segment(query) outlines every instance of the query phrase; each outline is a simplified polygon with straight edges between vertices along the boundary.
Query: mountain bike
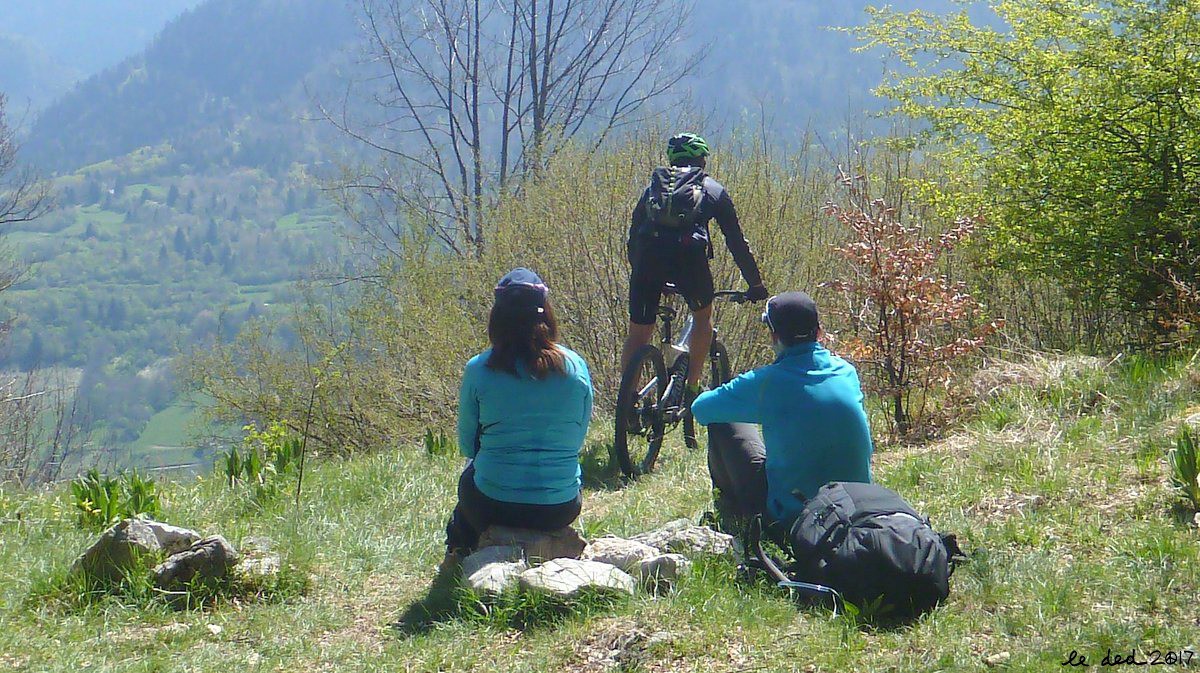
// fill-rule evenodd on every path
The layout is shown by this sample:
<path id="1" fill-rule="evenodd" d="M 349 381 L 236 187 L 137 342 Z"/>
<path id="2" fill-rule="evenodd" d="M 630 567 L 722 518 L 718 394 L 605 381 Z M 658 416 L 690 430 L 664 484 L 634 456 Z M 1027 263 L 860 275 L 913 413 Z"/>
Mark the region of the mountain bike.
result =
<path id="1" fill-rule="evenodd" d="M 662 349 L 650 343 L 636 352 L 623 373 L 618 393 L 615 423 L 614 452 L 623 473 L 630 478 L 653 471 L 666 433 L 682 422 L 685 444 L 690 450 L 697 447 L 695 423 L 689 409 L 683 408 L 684 390 L 690 359 L 688 344 L 694 324 L 693 316 L 689 313 L 677 337 L 673 334 L 673 325 L 680 311 L 664 301 L 657 309 Z M 718 339 L 715 328 L 709 354 L 709 390 L 718 387 L 731 379 L 728 352 Z M 714 298 L 740 304 L 748 301 L 744 292 L 732 291 L 715 292 Z M 663 290 L 664 298 L 678 294 L 677 287 L 669 283 Z M 664 350 L 676 353 L 668 369 L 664 358 Z"/>

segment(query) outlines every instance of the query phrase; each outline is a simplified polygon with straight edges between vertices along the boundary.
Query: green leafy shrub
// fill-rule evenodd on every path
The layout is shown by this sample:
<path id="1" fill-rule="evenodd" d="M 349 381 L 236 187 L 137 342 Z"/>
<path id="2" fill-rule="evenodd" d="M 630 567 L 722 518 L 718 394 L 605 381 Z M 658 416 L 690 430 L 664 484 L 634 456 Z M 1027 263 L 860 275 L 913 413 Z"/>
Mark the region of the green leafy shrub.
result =
<path id="1" fill-rule="evenodd" d="M 1000 0 L 988 4 L 1006 27 L 980 22 L 957 9 L 943 14 L 876 9 L 860 34 L 865 44 L 908 66 L 889 74 L 877 92 L 895 102 L 895 112 L 926 123 L 927 150 L 959 156 L 973 167 L 988 208 L 987 247 L 998 268 L 1022 281 L 1050 279 L 1070 293 L 1147 319 L 1130 337 L 1174 340 L 1171 332 L 1188 326 L 1196 314 L 1177 309 L 1193 302 L 1200 275 L 1195 242 L 1200 231 L 1200 201 L 1194 198 L 1200 177 L 1190 160 L 1200 127 L 1190 122 L 1191 107 L 1183 102 L 1200 83 L 1192 51 L 1175 48 L 1198 35 L 1192 3 L 1085 0 L 1070 3 L 1069 21 L 1060 2 Z"/>
<path id="2" fill-rule="evenodd" d="M 248 425 L 243 428 L 246 433 L 241 447 L 232 447 L 221 460 L 227 481 L 232 488 L 242 482 L 252 485 L 257 496 L 265 496 L 275 492 L 280 479 L 289 474 L 299 463 L 302 445 L 301 440 L 291 432 L 286 423 L 276 421 L 269 424 L 261 431 L 254 425 Z"/>
<path id="3" fill-rule="evenodd" d="M 71 491 L 74 506 L 79 513 L 79 524 L 88 528 L 103 528 L 123 519 L 143 514 L 153 517 L 158 516 L 161 506 L 157 484 L 151 479 L 143 476 L 136 471 L 118 474 L 114 477 L 101 474 L 95 467 L 71 482 Z"/>
<path id="4" fill-rule="evenodd" d="M 157 485 L 151 478 L 142 476 L 138 471 L 132 471 L 122 475 L 122 485 L 124 493 L 124 509 L 127 516 L 143 513 L 153 516 L 157 516 L 161 509 L 158 489 Z"/>
<path id="5" fill-rule="evenodd" d="M 439 430 L 435 433 L 433 429 L 427 429 L 424 439 L 424 445 L 427 455 L 432 456 L 447 456 L 452 455 L 457 451 L 457 447 L 454 441 L 449 438 L 444 431 Z"/>
<path id="6" fill-rule="evenodd" d="M 1176 447 L 1170 451 L 1169 456 L 1172 483 L 1191 503 L 1194 508 L 1200 511 L 1200 460 L 1197 455 L 1200 442 L 1200 433 L 1188 427 L 1183 427 L 1179 432 L 1176 438 Z"/>

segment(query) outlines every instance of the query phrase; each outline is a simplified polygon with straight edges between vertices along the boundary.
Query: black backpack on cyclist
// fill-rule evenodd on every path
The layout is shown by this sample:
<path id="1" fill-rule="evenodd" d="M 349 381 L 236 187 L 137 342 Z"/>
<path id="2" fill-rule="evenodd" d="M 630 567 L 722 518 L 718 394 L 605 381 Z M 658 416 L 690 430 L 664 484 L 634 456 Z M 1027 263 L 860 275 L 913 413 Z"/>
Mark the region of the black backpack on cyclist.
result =
<path id="1" fill-rule="evenodd" d="M 678 231 L 682 235 L 697 227 L 699 223 L 704 196 L 704 182 L 706 175 L 700 167 L 677 166 L 657 167 L 652 173 L 646 202 L 647 222 L 657 228 Z"/>
<path id="2" fill-rule="evenodd" d="M 941 535 L 896 492 L 876 484 L 832 482 L 822 487 L 806 504 L 799 518 L 794 522 L 789 536 L 795 563 L 792 569 L 800 579 L 833 588 L 846 600 L 858 606 L 879 604 L 884 618 L 911 619 L 934 608 L 948 597 L 950 576 L 955 565 L 964 557 L 953 535 Z"/>

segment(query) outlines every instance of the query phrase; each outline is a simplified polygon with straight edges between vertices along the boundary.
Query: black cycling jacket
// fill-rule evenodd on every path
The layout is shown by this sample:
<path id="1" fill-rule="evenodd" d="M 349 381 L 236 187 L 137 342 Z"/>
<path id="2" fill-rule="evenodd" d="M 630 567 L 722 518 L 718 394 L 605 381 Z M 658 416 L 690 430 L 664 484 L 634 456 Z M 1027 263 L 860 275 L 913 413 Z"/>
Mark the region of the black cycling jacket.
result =
<path id="1" fill-rule="evenodd" d="M 703 199 L 697 224 L 707 234 L 709 222 L 715 218 L 724 237 L 727 247 L 747 284 L 753 286 L 762 285 L 762 277 L 756 261 L 742 230 L 733 201 L 728 192 L 718 181 L 709 176 L 705 175 L 703 182 Z M 647 233 L 653 225 L 648 222 L 647 203 L 649 196 L 649 187 L 646 188 L 634 209 L 627 242 L 628 246 L 633 246 L 640 233 Z"/>

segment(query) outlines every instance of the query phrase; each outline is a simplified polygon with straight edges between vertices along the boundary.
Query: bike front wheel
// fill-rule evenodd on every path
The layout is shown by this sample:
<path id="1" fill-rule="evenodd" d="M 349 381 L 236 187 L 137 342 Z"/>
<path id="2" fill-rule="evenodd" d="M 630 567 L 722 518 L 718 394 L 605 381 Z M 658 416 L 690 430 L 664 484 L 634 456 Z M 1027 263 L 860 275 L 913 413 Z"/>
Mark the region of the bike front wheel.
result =
<path id="1" fill-rule="evenodd" d="M 731 380 L 731 374 L 728 353 L 722 343 L 714 338 L 710 348 L 708 389 L 712 390 Z M 685 446 L 689 449 L 695 449 L 699 446 L 694 419 L 689 408 L 685 413 L 683 420 L 683 430 Z"/>
<path id="2" fill-rule="evenodd" d="M 618 393 L 615 418 L 614 451 L 621 469 L 625 475 L 632 478 L 652 471 L 661 449 L 664 435 L 665 422 L 659 402 L 668 381 L 663 357 L 660 349 L 647 344 L 636 352 L 623 374 Z"/>

